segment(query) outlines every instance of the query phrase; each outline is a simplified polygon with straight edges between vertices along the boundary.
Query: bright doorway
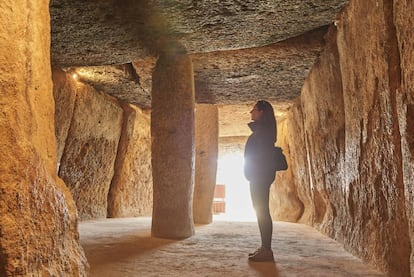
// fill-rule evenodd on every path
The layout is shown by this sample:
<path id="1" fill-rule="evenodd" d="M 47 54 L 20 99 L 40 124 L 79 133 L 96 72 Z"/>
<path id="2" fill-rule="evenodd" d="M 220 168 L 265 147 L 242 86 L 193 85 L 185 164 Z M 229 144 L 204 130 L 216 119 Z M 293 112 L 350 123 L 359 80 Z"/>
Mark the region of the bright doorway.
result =
<path id="1" fill-rule="evenodd" d="M 215 216 L 215 219 L 220 219 L 236 221 L 255 221 L 256 219 L 250 196 L 249 185 L 243 174 L 243 154 L 240 150 L 239 152 L 226 153 L 226 154 L 219 156 L 218 162 L 217 177 L 216 184 L 223 184 L 225 188 L 225 212 Z"/>

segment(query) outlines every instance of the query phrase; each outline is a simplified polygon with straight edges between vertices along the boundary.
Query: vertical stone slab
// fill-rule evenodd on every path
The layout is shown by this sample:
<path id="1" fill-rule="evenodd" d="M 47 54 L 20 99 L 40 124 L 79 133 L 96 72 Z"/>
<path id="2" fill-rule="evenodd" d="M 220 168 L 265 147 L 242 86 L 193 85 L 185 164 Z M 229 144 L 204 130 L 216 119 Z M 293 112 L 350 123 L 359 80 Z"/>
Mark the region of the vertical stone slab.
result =
<path id="1" fill-rule="evenodd" d="M 71 122 L 75 105 L 76 95 L 76 83 L 70 75 L 63 71 L 59 69 L 53 69 L 52 73 L 53 83 L 53 92 L 55 103 L 55 131 L 57 142 L 57 155 L 58 169 L 59 167 L 61 158 L 63 153 Z"/>
<path id="2" fill-rule="evenodd" d="M 108 195 L 108 217 L 126 217 L 151 216 L 152 212 L 152 196 L 153 192 L 151 159 L 150 113 L 128 104 L 123 104 L 123 123 L 121 136 L 118 148 L 118 152 L 115 163 L 115 172 Z"/>
<path id="3" fill-rule="evenodd" d="M 153 203 L 152 235 L 158 237 L 177 239 L 188 237 L 194 235 L 194 228 L 192 212 L 192 202 L 194 179 L 194 79 L 191 59 L 185 53 L 164 53 L 160 56 L 153 74 L 151 125 L 152 143 L 153 193 Z"/>
<path id="4" fill-rule="evenodd" d="M 86 276 L 87 262 L 79 242 L 76 209 L 70 193 L 56 174 L 56 141 L 54 131 L 54 108 L 50 64 L 50 34 L 49 1 L 19 1 L 3 0 L 0 4 L 0 149 L 2 160 L 0 168 L 0 276 Z"/>
<path id="5" fill-rule="evenodd" d="M 194 223 L 207 224 L 212 222 L 212 206 L 216 181 L 218 150 L 218 108 L 214 105 L 210 105 L 201 104 L 196 105 L 195 118 L 195 148 L 196 152 L 195 161 L 195 183 L 194 190 L 193 211 Z"/>
<path id="6" fill-rule="evenodd" d="M 351 1 L 337 22 L 338 34 L 338 49 L 344 94 L 345 126 L 345 184 L 349 223 L 344 231 L 344 243 L 346 248 L 363 259 L 392 276 L 408 276 L 410 269 L 410 254 L 411 250 L 404 192 L 401 140 L 398 123 L 397 106 L 397 95 L 401 81 L 400 59 L 398 49 L 397 36 L 393 19 L 393 1 L 389 0 L 378 1 L 368 0 L 366 1 Z"/>
<path id="7" fill-rule="evenodd" d="M 401 136 L 402 160 L 405 200 L 406 198 L 406 212 L 409 223 L 409 230 L 411 245 L 411 249 L 410 266 L 411 276 L 414 276 L 414 135 L 414 66 L 414 30 L 412 27 L 414 24 L 414 2 L 405 0 L 396 0 L 394 3 L 394 18 L 396 27 L 400 57 L 401 65 L 401 88 L 397 96 L 398 102 L 399 125 Z"/>
<path id="8" fill-rule="evenodd" d="M 341 222 L 347 222 L 345 195 L 343 172 L 345 153 L 345 116 L 341 76 L 336 40 L 336 28 L 332 25 L 326 36 L 327 41 L 324 50 L 314 65 L 303 86 L 301 96 L 306 144 L 308 151 L 309 172 L 313 188 L 311 192 L 313 202 L 314 216 L 312 224 L 324 232 L 335 237 L 334 233 L 341 233 L 343 228 L 335 217 L 339 217 Z"/>
<path id="9" fill-rule="evenodd" d="M 302 188 L 300 186 L 296 186 L 294 180 L 293 168 L 290 148 L 295 143 L 296 139 L 301 140 L 297 137 L 294 141 L 289 133 L 289 127 L 290 121 L 286 118 L 282 119 L 277 119 L 278 136 L 277 141 L 277 145 L 282 147 L 284 153 L 288 162 L 288 170 L 277 172 L 275 180 L 270 189 L 270 196 L 269 205 L 271 216 L 274 221 L 298 222 L 303 215 L 305 206 L 298 196 L 298 188 Z M 312 210 L 308 205 L 307 209 Z M 295 146 L 296 150 L 299 146 Z"/>
<path id="10" fill-rule="evenodd" d="M 286 122 L 287 127 L 285 132 L 278 133 L 278 141 L 287 141 L 290 157 L 288 162 L 289 168 L 293 173 L 293 183 L 295 184 L 298 197 L 303 206 L 299 220 L 300 223 L 306 223 L 308 224 L 313 221 L 314 213 L 312 198 L 311 197 L 312 185 L 310 181 L 309 170 L 308 158 L 305 140 L 304 127 L 304 116 L 302 112 L 300 97 L 294 103 L 286 119 L 287 123 Z M 284 137 L 288 135 L 288 139 Z M 277 178 L 275 182 L 278 182 Z"/>
<path id="11" fill-rule="evenodd" d="M 122 124 L 122 110 L 118 103 L 114 98 L 99 92 L 88 86 L 81 83 L 77 83 L 76 88 L 76 101 L 72 119 L 60 165 L 59 171 L 59 175 L 65 182 L 69 188 L 76 203 L 79 215 L 82 220 L 107 217 L 107 201 L 110 184 L 114 174 L 114 165 L 120 137 Z"/>

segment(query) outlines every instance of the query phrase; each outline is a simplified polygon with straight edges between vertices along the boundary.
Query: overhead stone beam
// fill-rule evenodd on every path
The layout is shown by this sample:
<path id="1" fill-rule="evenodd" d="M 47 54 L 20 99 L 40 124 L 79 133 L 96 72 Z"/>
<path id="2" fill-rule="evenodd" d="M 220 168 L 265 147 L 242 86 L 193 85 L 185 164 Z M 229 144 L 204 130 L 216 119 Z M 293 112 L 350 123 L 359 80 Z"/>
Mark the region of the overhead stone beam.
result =
<path id="1" fill-rule="evenodd" d="M 188 53 L 200 53 L 258 47 L 272 44 L 307 32 L 332 23 L 337 13 L 348 1 L 344 0 L 322 0 L 306 1 L 294 0 L 260 1 L 253 0 L 243 1 L 177 1 L 112 0 L 94 1 L 51 0 L 50 5 L 52 39 L 51 50 L 52 64 L 60 66 L 74 66 L 122 64 L 145 58 L 165 47 L 165 42 L 177 41 L 185 47 Z"/>

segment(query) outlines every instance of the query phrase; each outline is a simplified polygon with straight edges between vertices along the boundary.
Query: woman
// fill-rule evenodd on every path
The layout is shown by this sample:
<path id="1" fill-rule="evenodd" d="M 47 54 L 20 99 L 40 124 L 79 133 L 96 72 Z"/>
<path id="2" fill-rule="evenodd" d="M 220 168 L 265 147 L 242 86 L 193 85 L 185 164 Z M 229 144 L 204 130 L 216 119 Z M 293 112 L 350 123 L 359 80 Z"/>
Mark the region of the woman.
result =
<path id="1" fill-rule="evenodd" d="M 274 261 L 273 253 L 271 249 L 271 242 L 272 238 L 273 224 L 269 209 L 269 197 L 270 187 L 275 178 L 274 159 L 273 161 L 274 146 L 277 135 L 276 122 L 273 109 L 270 103 L 266 101 L 260 100 L 254 106 L 250 112 L 252 121 L 248 125 L 253 132 L 249 137 L 246 143 L 244 157 L 245 161 L 244 168 L 244 173 L 246 178 L 250 183 L 250 189 L 253 206 L 256 212 L 257 219 L 261 237 L 261 247 L 254 252 L 249 254 L 249 261 Z"/>

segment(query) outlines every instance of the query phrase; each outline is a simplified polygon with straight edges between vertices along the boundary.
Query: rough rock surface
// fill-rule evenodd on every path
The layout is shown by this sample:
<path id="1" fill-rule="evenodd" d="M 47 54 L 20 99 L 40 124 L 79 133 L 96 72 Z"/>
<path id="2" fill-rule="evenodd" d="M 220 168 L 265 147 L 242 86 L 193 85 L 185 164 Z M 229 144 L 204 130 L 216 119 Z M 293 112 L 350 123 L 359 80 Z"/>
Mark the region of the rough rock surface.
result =
<path id="1" fill-rule="evenodd" d="M 151 118 L 153 192 L 152 236 L 165 238 L 180 239 L 189 237 L 194 234 L 194 225 L 192 213 L 192 199 L 194 184 L 194 159 L 195 155 L 194 150 L 195 141 L 194 136 L 194 84 L 192 63 L 190 57 L 185 54 L 166 54 L 158 60 L 153 76 L 153 92 Z"/>
<path id="2" fill-rule="evenodd" d="M 290 101 L 300 95 L 301 87 L 323 44 L 323 37 L 327 28 L 322 28 L 302 36 L 264 47 L 230 51 L 223 51 L 192 55 L 194 66 L 196 97 L 197 103 L 227 104 L 241 104 L 253 102 L 259 99 L 282 102 Z"/>
<path id="3" fill-rule="evenodd" d="M 1 95 L 0 102 L 0 152 L 2 157 L 0 164 L 0 276 L 60 276 L 62 272 L 74 276 L 86 276 L 87 262 L 79 242 L 76 208 L 70 193 L 56 174 L 56 142 L 53 123 L 53 100 L 51 75 L 49 59 L 50 31 L 48 8 L 48 1 L 20 2 L 6 0 L 1 2 L 0 25 L 0 91 Z"/>
<path id="4" fill-rule="evenodd" d="M 111 97 L 96 91 L 92 88 L 77 82 L 76 87 L 76 100 L 70 127 L 68 133 L 59 169 L 59 175 L 65 182 L 69 188 L 76 202 L 80 219 L 101 218 L 107 217 L 107 198 L 110 185 L 114 172 L 114 164 L 120 136 L 122 123 L 122 110 L 118 103 Z M 55 104 L 65 106 L 65 102 Z"/>
<path id="5" fill-rule="evenodd" d="M 290 169 L 279 176 L 281 180 L 296 184 L 291 187 L 273 187 L 273 192 L 285 194 L 286 204 L 272 195 L 273 215 L 289 208 L 291 218 L 314 226 L 343 243 L 348 250 L 393 276 L 414 275 L 413 119 L 414 115 L 413 79 L 413 4 L 408 0 L 352 1 L 335 23 L 339 30 L 329 33 L 327 46 L 305 83 L 301 98 L 296 100 L 280 129 L 287 136 L 279 138 L 290 158 Z M 252 102 L 259 97 L 288 103 L 299 94 L 299 89 L 321 47 L 321 36 L 309 31 L 331 24 L 344 1 L 274 1 L 222 2 L 135 1 L 129 0 L 80 1 L 52 0 L 52 63 L 68 71 L 79 70 L 81 80 L 101 91 L 142 107 L 149 107 L 151 72 L 159 50 L 178 45 L 177 40 L 191 55 L 195 67 L 196 100 L 204 103 L 225 104 Z M 90 201 L 93 217 L 104 217 L 106 212 L 106 199 L 117 149 L 122 119 L 122 110 L 116 104 L 109 113 L 96 113 L 96 118 L 87 117 L 91 107 L 83 102 L 85 94 L 92 99 L 110 99 L 100 93 L 89 94 L 88 89 L 57 73 L 53 75 L 58 91 L 56 122 L 62 127 L 56 132 L 59 144 L 56 156 L 56 144 L 53 138 L 53 114 L 49 65 L 49 20 L 46 3 L 41 0 L 34 4 L 5 1 L 0 6 L 1 45 L 4 50 L 0 55 L 2 101 L 1 136 L 1 152 L 7 162 L 1 164 L 0 229 L 0 275 L 50 274 L 55 275 L 65 272 L 75 275 L 85 275 L 86 262 L 77 240 L 76 213 L 72 197 L 56 174 L 56 157 L 62 158 L 61 170 L 77 201 L 83 179 L 94 186 L 79 203 Z M 225 137 L 226 149 L 239 148 L 242 137 Z M 103 130 L 111 139 L 89 144 L 81 140 L 89 135 L 95 140 Z M 246 110 L 231 111 L 233 107 L 220 109 L 231 112 L 224 117 L 232 119 Z M 101 126 L 103 114 L 115 127 L 109 131 Z M 188 201 L 191 185 L 187 178 L 184 185 Z M 296 36 L 303 44 L 291 44 L 292 40 L 284 40 Z M 284 78 L 289 80 L 282 87 L 277 84 Z M 185 216 L 192 203 L 185 202 Z M 110 101 L 104 101 L 97 106 L 104 108 Z M 66 95 L 65 90 L 76 90 L 75 94 Z M 179 219 L 191 223 L 190 216 Z M 309 44 L 309 33 L 315 40 Z M 80 105 L 85 109 L 79 117 Z M 81 206 L 81 218 L 86 214 Z M 72 68 L 80 65 L 93 67 Z"/>
<path id="6" fill-rule="evenodd" d="M 412 65 L 414 64 L 414 31 L 411 27 L 414 23 L 414 3 L 411 1 L 396 1 L 394 8 L 394 15 L 397 34 L 401 65 L 401 88 L 397 93 L 398 113 L 401 138 L 402 160 L 402 165 L 407 217 L 409 225 L 409 231 L 411 242 L 411 276 L 414 276 L 414 135 L 414 69 Z"/>
<path id="7" fill-rule="evenodd" d="M 217 104 L 228 104 L 243 103 L 262 98 L 280 101 L 290 100 L 298 96 L 304 79 L 321 49 L 324 31 L 335 19 L 335 15 L 348 1 L 343 0 L 317 1 L 310 3 L 296 0 L 284 1 L 245 1 L 241 3 L 234 1 L 139 1 L 125 0 L 89 2 L 61 0 L 52 0 L 50 6 L 52 21 L 52 64 L 80 72 L 81 79 L 102 91 L 143 108 L 150 108 L 151 82 L 151 70 L 160 51 L 175 45 L 181 45 L 193 58 L 196 88 L 196 103 Z M 131 63 L 137 71 L 131 71 Z"/>
<path id="8" fill-rule="evenodd" d="M 151 150 L 150 123 L 150 116 L 148 112 L 144 112 L 138 108 L 128 104 L 122 105 L 123 111 L 123 125 L 117 153 L 114 171 L 114 176 L 112 180 L 108 196 L 108 217 L 127 217 L 148 216 L 152 216 L 152 192 L 153 194 L 152 183 Z"/>
<path id="9" fill-rule="evenodd" d="M 343 184 L 343 164 L 345 152 L 344 146 L 345 134 L 344 100 L 342 88 L 342 82 L 339 63 L 339 56 L 336 43 L 336 30 L 331 28 L 328 38 L 329 42 L 326 46 L 319 61 L 315 64 L 308 78 L 304 84 L 301 97 L 302 122 L 304 130 L 302 142 L 306 152 L 307 173 L 309 177 L 308 187 L 305 191 L 309 193 L 312 204 L 311 208 L 312 216 L 311 222 L 327 233 L 336 232 L 331 229 L 333 224 L 337 224 L 335 217 L 340 215 L 342 211 L 342 197 L 330 196 L 333 191 L 340 191 L 344 188 L 338 184 Z M 325 225 L 330 225 L 326 230 Z M 339 224 L 334 228 L 340 228 Z"/>
<path id="10" fill-rule="evenodd" d="M 61 70 L 57 69 L 53 69 L 52 73 L 53 87 L 53 94 L 55 102 L 55 131 L 57 143 L 57 168 L 59 168 L 60 161 L 63 154 L 64 149 L 70 126 L 73 115 L 73 111 L 75 106 L 76 94 L 76 84 L 73 80 L 72 77 Z M 64 105 L 60 104 L 64 102 Z"/>
<path id="11" fill-rule="evenodd" d="M 275 221 L 298 222 L 302 216 L 304 211 L 304 207 L 302 201 L 299 199 L 296 186 L 292 186 L 293 180 L 293 172 L 291 169 L 291 164 L 288 164 L 288 170 L 277 172 L 275 180 L 271 187 L 269 205 L 272 218 Z M 287 126 L 288 122 L 285 118 L 283 121 L 278 121 L 277 124 L 278 139 L 275 145 L 282 147 L 283 151 L 288 161 L 292 161 L 289 147 L 290 141 L 290 136 L 286 136 L 289 126 Z"/>
<path id="12" fill-rule="evenodd" d="M 125 102 L 136 105 L 143 108 L 149 108 L 151 105 L 151 75 L 156 59 L 148 59 L 148 62 L 140 61 L 140 67 L 134 67 L 131 63 L 129 64 L 109 66 L 94 66 L 77 68 L 72 70 L 70 70 L 79 76 L 79 80 L 93 87 L 97 90 L 111 95 Z"/>
<path id="13" fill-rule="evenodd" d="M 298 188 L 299 199 L 303 202 L 305 211 L 303 220 L 342 242 L 348 250 L 392 276 L 409 276 L 412 233 L 412 228 L 409 224 L 412 220 L 412 197 L 410 177 L 404 177 L 403 169 L 410 171 L 411 156 L 403 153 L 402 149 L 411 147 L 404 136 L 402 147 L 400 133 L 405 134 L 407 127 L 400 131 L 400 126 L 408 126 L 411 119 L 404 116 L 399 119 L 399 114 L 409 114 L 408 97 L 397 96 L 401 88 L 401 74 L 413 74 L 406 71 L 400 71 L 400 66 L 410 62 L 403 60 L 411 57 L 398 52 L 398 38 L 406 40 L 404 29 L 398 37 L 393 21 L 393 7 L 390 1 L 351 1 L 349 5 L 339 17 L 337 24 L 337 33 L 331 29 L 329 44 L 305 82 L 300 99 L 292 110 L 293 117 L 289 117 L 292 133 L 286 135 L 296 140 L 287 140 L 291 151 L 292 167 Z M 412 79 L 403 83 L 404 90 L 412 88 Z M 399 98 L 401 103 L 399 113 L 397 103 Z M 365 26 L 363 34 L 360 31 L 360 26 Z"/>
<path id="14" fill-rule="evenodd" d="M 129 63 L 147 57 L 151 53 L 169 47 L 168 42 L 177 41 L 190 53 L 199 53 L 259 47 L 272 44 L 330 24 L 335 19 L 335 15 L 347 1 L 343 0 L 320 0 L 309 2 L 295 0 L 285 1 L 256 1 L 252 0 L 240 2 L 234 1 L 163 1 L 157 0 L 147 1 L 125 0 L 86 1 L 52 0 L 50 4 L 52 33 L 52 63 L 61 66 L 104 65 Z"/>
<path id="15" fill-rule="evenodd" d="M 268 46 L 230 51 L 220 51 L 208 53 L 191 55 L 194 67 L 195 89 L 195 99 L 197 103 L 234 105 L 252 102 L 259 99 L 266 99 L 273 102 L 286 103 L 300 95 L 301 87 L 309 71 L 324 44 L 323 38 L 327 28 L 320 28 L 301 36 Z M 80 67 L 72 70 L 78 74 L 81 81 L 93 86 L 97 90 L 106 92 L 124 101 L 146 108 L 151 107 L 151 75 L 156 59 L 152 57 L 136 61 L 132 64 L 105 66 Z"/>
<path id="16" fill-rule="evenodd" d="M 98 205 L 99 212 L 87 210 L 81 212 L 81 219 L 88 219 L 108 216 L 112 217 L 150 216 L 152 212 L 152 187 L 150 121 L 149 113 L 126 103 L 120 106 L 110 98 L 74 80 L 70 74 L 55 69 L 53 73 L 54 87 L 54 96 L 56 105 L 55 119 L 58 155 L 58 168 L 60 165 L 61 157 L 65 148 L 66 155 L 63 160 L 61 173 L 68 185 L 72 187 L 76 195 L 82 190 L 79 184 L 87 188 L 83 193 L 82 199 L 77 198 L 78 206 L 85 207 Z M 103 134 L 106 138 L 113 136 L 110 146 L 105 139 L 94 139 L 95 150 L 90 149 L 83 154 L 88 158 L 76 158 L 67 154 L 72 151 L 77 152 L 84 142 L 80 137 L 102 137 Z M 69 164 L 75 168 L 76 174 L 65 173 Z M 84 129 L 80 129 L 71 125 L 84 120 Z M 79 109 L 79 105 L 83 105 L 88 114 L 88 118 L 82 118 L 83 109 Z M 116 111 L 118 118 L 111 119 L 111 108 Z M 111 182 L 108 198 L 108 202 L 106 205 L 106 192 Z M 89 103 L 83 98 L 88 98 L 93 105 L 80 103 Z M 118 147 L 116 147 L 119 135 L 121 135 Z M 106 131 L 100 129 L 104 124 Z M 102 152 L 97 149 L 109 149 Z M 100 170 L 89 170 L 96 167 Z"/>
<path id="17" fill-rule="evenodd" d="M 303 276 L 336 277 L 386 277 L 379 272 L 344 250 L 341 244 L 323 235 L 316 230 L 306 225 L 281 222 L 274 222 L 274 230 L 273 243 L 275 263 L 253 263 L 247 261 L 247 254 L 258 247 L 260 239 L 256 222 L 243 222 L 215 220 L 209 225 L 196 226 L 196 234 L 192 237 L 185 240 L 175 241 L 150 237 L 150 219 L 144 218 L 127 218 L 121 219 L 98 220 L 80 223 L 81 241 L 91 265 L 90 277 L 110 277 L 114 276 L 131 277 L 141 276 L 150 277 L 181 277 L 208 276 L 215 277 L 219 276 L 234 277 L 299 277 Z"/>
<path id="18" fill-rule="evenodd" d="M 346 172 L 345 183 L 349 212 L 354 222 L 354 229 L 346 231 L 345 245 L 364 259 L 369 260 L 378 267 L 384 269 L 392 275 L 409 275 L 409 255 L 411 251 L 404 193 L 401 146 L 396 101 L 396 94 L 401 84 L 400 65 L 396 32 L 393 20 L 393 4 L 389 1 L 378 2 L 374 1 L 356 2 L 351 3 L 342 17 L 339 27 L 338 50 L 340 54 L 340 62 L 344 95 L 345 119 L 345 164 L 342 172 Z M 359 26 L 367 26 L 363 36 L 359 30 Z M 355 223 L 355 217 L 360 220 Z"/>
<path id="19" fill-rule="evenodd" d="M 195 114 L 195 163 L 193 203 L 193 216 L 195 224 L 207 224 L 212 222 L 213 217 L 212 210 L 212 206 L 216 182 L 218 150 L 218 108 L 214 105 L 210 105 L 201 104 L 196 105 Z"/>

